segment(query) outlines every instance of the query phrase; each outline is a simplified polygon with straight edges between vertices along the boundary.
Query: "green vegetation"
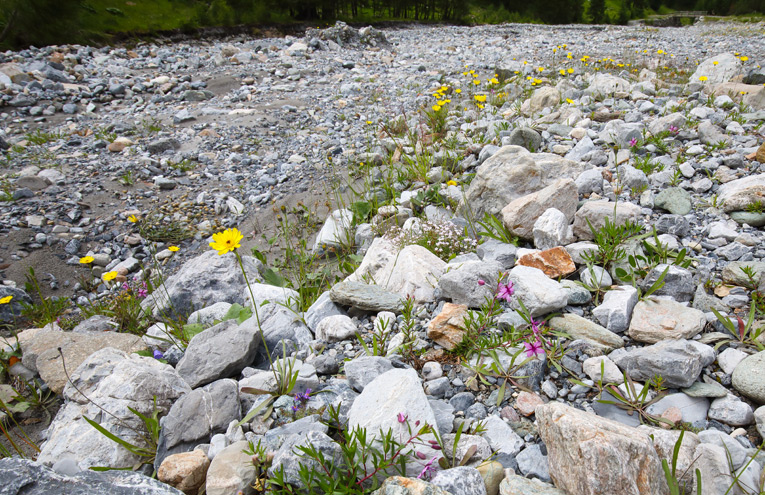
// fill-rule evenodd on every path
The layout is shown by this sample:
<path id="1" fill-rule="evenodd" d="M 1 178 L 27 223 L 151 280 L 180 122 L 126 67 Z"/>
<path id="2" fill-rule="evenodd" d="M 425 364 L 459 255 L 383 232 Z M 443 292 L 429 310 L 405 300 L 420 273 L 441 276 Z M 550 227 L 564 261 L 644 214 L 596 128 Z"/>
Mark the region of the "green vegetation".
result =
<path id="1" fill-rule="evenodd" d="M 60 0 L 4 0 L 0 5 L 0 48 L 23 48 L 28 46 L 77 42 L 92 43 L 110 42 L 114 39 L 171 31 L 191 32 L 198 28 L 209 27 L 277 25 L 326 26 L 337 20 L 358 23 L 372 23 L 384 21 L 447 22 L 462 24 L 474 24 L 512 22 L 538 22 L 555 24 L 588 22 L 593 23 L 620 23 L 654 13 L 665 14 L 678 10 L 706 11 L 715 15 L 750 14 L 765 11 L 764 0 L 745 0 L 734 2 L 730 0 L 549 0 L 545 2 L 521 2 L 517 0 L 473 0 L 466 2 L 455 0 L 261 0 Z"/>

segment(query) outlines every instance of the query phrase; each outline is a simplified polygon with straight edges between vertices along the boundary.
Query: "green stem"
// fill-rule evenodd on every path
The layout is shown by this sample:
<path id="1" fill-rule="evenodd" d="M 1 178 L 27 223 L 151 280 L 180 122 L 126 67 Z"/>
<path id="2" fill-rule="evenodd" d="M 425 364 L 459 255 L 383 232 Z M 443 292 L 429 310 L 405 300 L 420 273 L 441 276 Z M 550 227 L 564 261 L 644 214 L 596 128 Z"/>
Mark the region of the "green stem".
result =
<path id="1" fill-rule="evenodd" d="M 236 257 L 244 278 L 246 284 L 251 297 L 251 300 L 258 328 L 270 367 L 276 381 L 277 386 L 279 386 L 279 381 L 275 370 L 273 364 L 272 358 L 266 342 L 266 339 L 262 327 L 257 306 L 245 269 L 243 265 L 243 261 L 238 251 L 233 251 Z"/>

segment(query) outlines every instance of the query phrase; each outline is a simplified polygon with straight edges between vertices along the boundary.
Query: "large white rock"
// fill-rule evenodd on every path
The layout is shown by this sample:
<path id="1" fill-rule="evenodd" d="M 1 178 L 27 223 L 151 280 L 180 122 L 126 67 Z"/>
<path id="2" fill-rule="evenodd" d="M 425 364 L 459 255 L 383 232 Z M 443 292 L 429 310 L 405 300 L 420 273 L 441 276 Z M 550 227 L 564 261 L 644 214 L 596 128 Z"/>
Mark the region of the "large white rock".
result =
<path id="1" fill-rule="evenodd" d="M 384 373 L 365 386 L 362 392 L 354 401 L 348 414 L 348 428 L 353 429 L 359 427 L 366 429 L 367 438 L 379 437 L 380 432 L 390 431 L 397 440 L 403 443 L 410 437 L 408 425 L 397 420 L 399 413 L 406 417 L 409 424 L 414 429 L 421 427 L 426 423 L 437 429 L 436 417 L 424 392 L 419 378 L 413 369 L 394 369 Z M 407 476 L 417 476 L 423 467 L 412 458 L 407 462 Z M 418 446 L 416 451 L 424 453 L 428 460 L 438 453 L 426 446 Z M 426 442 L 434 437 L 430 434 L 420 437 Z M 419 421 L 419 426 L 414 425 Z"/>
<path id="2" fill-rule="evenodd" d="M 573 232 L 576 237 L 581 240 L 591 240 L 594 238 L 590 227 L 590 223 L 595 230 L 603 228 L 607 217 L 612 224 L 620 225 L 627 221 L 637 221 L 640 215 L 641 210 L 639 206 L 631 203 L 625 202 L 614 203 L 609 201 L 587 201 L 576 213 L 573 226 Z"/>
<path id="3" fill-rule="evenodd" d="M 715 56 L 708 58 L 701 63 L 699 65 L 694 73 L 690 78 L 690 82 L 699 82 L 701 77 L 707 77 L 703 84 L 710 85 L 726 82 L 730 80 L 741 72 L 742 64 L 739 58 L 730 53 L 722 53 Z"/>
<path id="4" fill-rule="evenodd" d="M 353 214 L 351 210 L 345 209 L 334 210 L 327 219 L 322 227 L 315 240 L 312 251 L 314 254 L 325 255 L 329 254 L 335 250 L 339 250 L 346 246 L 353 246 L 354 236 L 354 231 L 352 227 Z"/>
<path id="5" fill-rule="evenodd" d="M 721 185 L 718 191 L 718 201 L 726 212 L 741 210 L 745 210 L 747 206 L 755 203 L 758 201 L 765 202 L 765 174 L 759 174 L 757 175 L 749 175 L 742 178 L 731 181 Z"/>
<path id="6" fill-rule="evenodd" d="M 557 402 L 551 402 L 536 408 L 536 417 L 540 435 L 547 448 L 550 474 L 556 486 L 568 493 L 580 495 L 598 495 L 609 494 L 640 495 L 645 494 L 664 495 L 669 493 L 662 469 L 660 459 L 648 435 L 618 422 L 587 413 Z"/>
<path id="7" fill-rule="evenodd" d="M 597 73 L 592 79 L 589 86 L 583 93 L 593 96 L 608 97 L 615 95 L 613 94 L 617 92 L 627 93 L 630 89 L 630 83 L 625 79 L 605 73 Z"/>
<path id="8" fill-rule="evenodd" d="M 462 216 L 482 219 L 485 213 L 496 215 L 509 203 L 518 198 L 542 189 L 560 179 L 566 178 L 575 179 L 586 169 L 591 168 L 589 164 L 568 160 L 550 153 L 531 153 L 523 147 L 510 145 L 503 147 L 478 167 L 476 174 L 460 204 L 459 210 Z"/>
<path id="9" fill-rule="evenodd" d="M 568 292 L 560 283 L 547 277 L 542 270 L 536 268 L 524 266 L 517 266 L 509 272 L 508 277 L 512 282 L 515 290 L 511 305 L 516 310 L 521 307 L 517 300 L 521 300 L 532 316 L 538 316 L 562 309 L 567 305 L 568 297 Z"/>
<path id="10" fill-rule="evenodd" d="M 633 311 L 628 334 L 631 338 L 639 342 L 652 344 L 667 339 L 689 339 L 701 332 L 706 324 L 706 319 L 703 312 L 683 305 L 672 300 L 656 299 L 650 299 L 638 302 Z"/>
<path id="11" fill-rule="evenodd" d="M 542 250 L 551 249 L 555 247 L 565 245 L 569 239 L 570 233 L 570 222 L 566 215 L 556 208 L 549 208 L 536 220 L 533 226 L 532 232 L 535 248 Z"/>
<path id="12" fill-rule="evenodd" d="M 572 179 L 567 178 L 558 180 L 541 190 L 516 199 L 504 207 L 501 212 L 504 225 L 511 233 L 525 239 L 531 239 L 533 235 L 533 230 L 535 223 L 548 208 L 554 208 L 562 212 L 569 223 L 573 220 L 578 200 L 578 188 Z"/>
<path id="13" fill-rule="evenodd" d="M 127 408 L 132 408 L 147 416 L 152 414 L 154 396 L 161 416 L 166 415 L 174 401 L 191 390 L 172 367 L 155 359 L 122 352 L 113 348 L 104 348 L 91 355 L 75 370 L 71 372 L 71 382 L 64 389 L 65 405 L 61 408 L 48 429 L 48 440 L 43 444 L 37 461 L 50 465 L 65 457 L 73 458 L 80 469 L 84 470 L 94 466 L 107 466 L 115 468 L 132 467 L 140 458 L 100 433 L 82 418 L 87 417 L 95 421 L 112 433 L 142 447 L 146 446 L 138 432 L 146 430 L 143 422 Z"/>
<path id="14" fill-rule="evenodd" d="M 410 245 L 403 248 L 394 259 L 393 258 L 381 273 L 382 285 L 385 289 L 398 294 L 403 297 L 410 296 L 418 303 L 426 303 L 434 300 L 434 290 L 445 270 L 447 264 L 426 248 L 418 245 Z"/>

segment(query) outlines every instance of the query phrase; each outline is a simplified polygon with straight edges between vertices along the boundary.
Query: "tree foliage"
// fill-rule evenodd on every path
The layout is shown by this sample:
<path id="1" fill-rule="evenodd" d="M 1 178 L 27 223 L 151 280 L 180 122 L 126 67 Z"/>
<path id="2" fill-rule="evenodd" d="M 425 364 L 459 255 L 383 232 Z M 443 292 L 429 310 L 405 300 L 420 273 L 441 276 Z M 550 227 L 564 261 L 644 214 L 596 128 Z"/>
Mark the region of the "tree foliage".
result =
<path id="1" fill-rule="evenodd" d="M 81 10 L 80 0 L 0 0 L 0 42 L 19 47 L 27 46 L 31 44 L 40 45 L 54 44 L 69 40 L 77 32 Z"/>

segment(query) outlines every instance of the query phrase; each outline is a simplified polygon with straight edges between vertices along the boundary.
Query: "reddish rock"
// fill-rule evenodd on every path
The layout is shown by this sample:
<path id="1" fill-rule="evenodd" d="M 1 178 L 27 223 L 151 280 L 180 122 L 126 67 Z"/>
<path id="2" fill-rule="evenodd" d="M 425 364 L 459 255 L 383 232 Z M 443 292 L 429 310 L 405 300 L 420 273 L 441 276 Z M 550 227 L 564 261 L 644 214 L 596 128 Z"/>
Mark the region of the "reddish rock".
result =
<path id="1" fill-rule="evenodd" d="M 675 406 L 671 406 L 664 411 L 661 415 L 661 418 L 670 422 L 674 425 L 679 424 L 682 420 L 682 412 L 679 408 Z M 661 424 L 662 427 L 668 429 L 672 427 L 668 424 Z"/>
<path id="2" fill-rule="evenodd" d="M 454 349 L 462 340 L 466 332 L 464 328 L 464 318 L 468 309 L 466 305 L 460 305 L 449 303 L 445 303 L 441 312 L 429 323 L 427 334 L 429 338 L 448 350 Z"/>
<path id="3" fill-rule="evenodd" d="M 517 261 L 518 265 L 528 266 L 540 269 L 549 277 L 553 279 L 569 275 L 576 270 L 574 262 L 564 247 L 556 247 L 544 251 L 526 254 Z"/>
<path id="4" fill-rule="evenodd" d="M 108 151 L 113 152 L 120 152 L 124 150 L 127 146 L 126 142 L 116 141 L 111 143 L 107 146 Z"/>
<path id="5" fill-rule="evenodd" d="M 517 397 L 515 406 L 522 415 L 527 417 L 532 415 L 537 407 L 544 404 L 544 402 L 541 397 L 536 394 L 523 391 Z"/>
<path id="6" fill-rule="evenodd" d="M 765 143 L 763 143 L 758 149 L 755 154 L 755 160 L 761 163 L 765 163 Z"/>

